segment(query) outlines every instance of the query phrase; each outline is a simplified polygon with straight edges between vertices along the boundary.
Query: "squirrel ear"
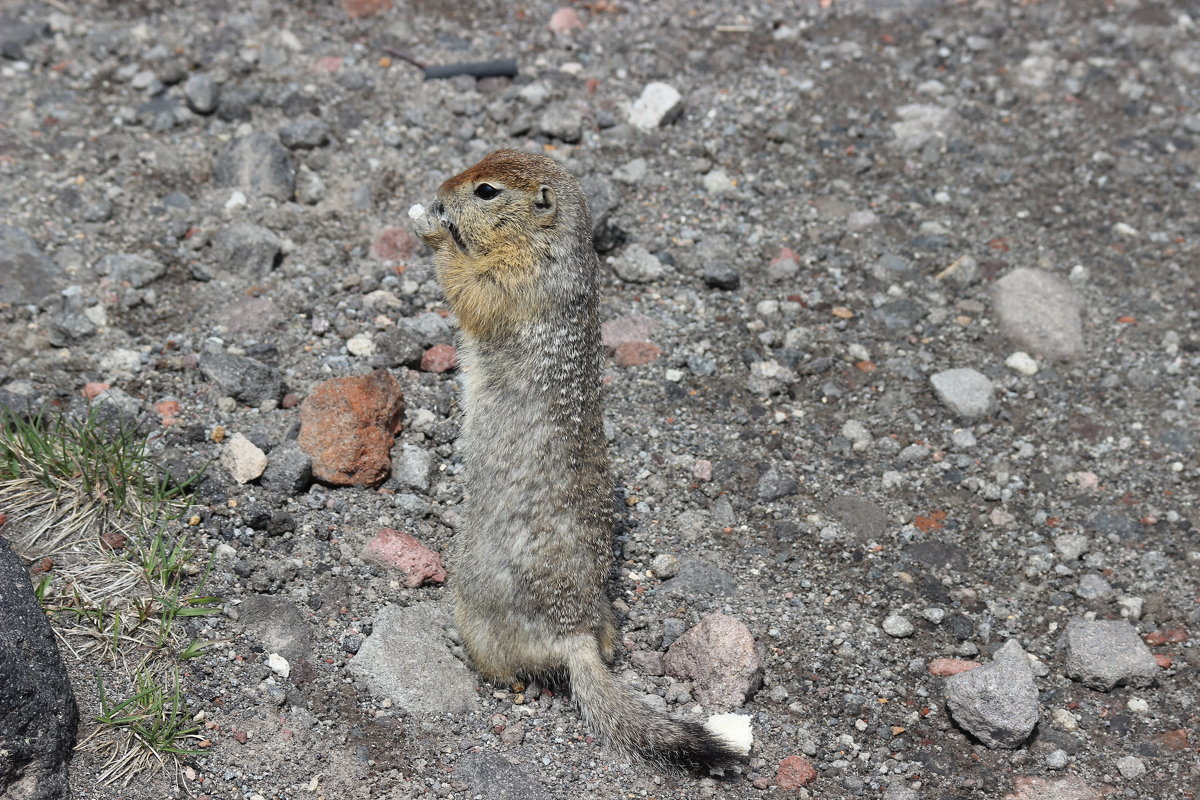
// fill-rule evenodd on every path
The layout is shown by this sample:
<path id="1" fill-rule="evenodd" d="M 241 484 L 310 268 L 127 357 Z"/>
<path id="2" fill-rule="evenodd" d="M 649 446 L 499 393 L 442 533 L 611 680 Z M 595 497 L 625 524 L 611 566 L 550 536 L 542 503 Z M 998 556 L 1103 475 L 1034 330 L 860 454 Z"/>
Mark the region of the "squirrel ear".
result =
<path id="1" fill-rule="evenodd" d="M 542 184 L 534 198 L 534 204 L 535 213 L 541 216 L 553 216 L 556 209 L 556 198 L 554 190 L 548 185 Z"/>

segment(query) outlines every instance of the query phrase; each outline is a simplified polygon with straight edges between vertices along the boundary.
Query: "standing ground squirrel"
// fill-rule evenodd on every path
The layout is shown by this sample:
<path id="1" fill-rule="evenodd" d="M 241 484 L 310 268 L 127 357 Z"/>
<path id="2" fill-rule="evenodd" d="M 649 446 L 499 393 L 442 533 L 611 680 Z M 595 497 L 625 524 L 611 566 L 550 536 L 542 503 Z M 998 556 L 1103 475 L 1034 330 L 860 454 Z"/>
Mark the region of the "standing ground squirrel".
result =
<path id="1" fill-rule="evenodd" d="M 612 496 L 602 416 L 600 332 L 598 298 L 599 262 L 592 245 L 592 225 L 586 199 L 576 179 L 551 158 L 501 149 L 441 185 L 431 209 L 414 206 L 410 213 L 419 236 L 434 250 L 437 277 L 458 320 L 465 414 L 460 440 L 466 471 L 464 523 L 455 536 L 450 561 L 457 624 L 469 655 L 482 675 L 497 683 L 567 676 L 585 719 L 619 750 L 659 762 L 700 768 L 730 764 L 738 759 L 733 746 L 698 722 L 685 721 L 654 710 L 609 671 L 616 636 L 612 610 L 603 590 L 612 564 Z"/>

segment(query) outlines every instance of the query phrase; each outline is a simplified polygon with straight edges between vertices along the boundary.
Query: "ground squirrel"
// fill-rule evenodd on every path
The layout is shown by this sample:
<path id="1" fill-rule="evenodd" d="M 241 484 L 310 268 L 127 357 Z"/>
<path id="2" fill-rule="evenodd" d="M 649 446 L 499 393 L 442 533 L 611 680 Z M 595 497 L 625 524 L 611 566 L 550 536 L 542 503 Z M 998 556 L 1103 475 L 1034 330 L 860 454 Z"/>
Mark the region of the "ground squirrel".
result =
<path id="1" fill-rule="evenodd" d="M 468 654 L 480 672 L 496 683 L 567 676 L 585 719 L 621 751 L 664 763 L 701 768 L 729 764 L 737 759 L 733 746 L 698 722 L 684 721 L 652 709 L 608 671 L 616 637 L 613 614 L 604 590 L 612 562 L 612 498 L 601 402 L 601 348 L 598 297 L 599 262 L 592 245 L 592 224 L 584 192 L 566 169 L 548 157 L 501 149 L 441 185 L 430 209 L 415 205 L 409 213 L 420 236 L 435 252 L 436 274 L 459 325 L 465 419 L 459 441 L 466 468 L 464 523 L 455 535 L 450 562 L 457 624 Z"/>

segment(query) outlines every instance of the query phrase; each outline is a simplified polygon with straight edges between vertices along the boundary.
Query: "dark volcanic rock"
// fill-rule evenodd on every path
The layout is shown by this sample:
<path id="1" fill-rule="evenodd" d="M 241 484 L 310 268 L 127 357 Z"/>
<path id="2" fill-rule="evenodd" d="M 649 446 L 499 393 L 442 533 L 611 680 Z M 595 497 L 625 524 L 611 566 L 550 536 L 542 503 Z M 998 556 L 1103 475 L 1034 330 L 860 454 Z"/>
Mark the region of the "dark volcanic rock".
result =
<path id="1" fill-rule="evenodd" d="M 68 766 L 75 742 L 79 713 L 51 628 L 31 589 L 28 572 L 21 560 L 0 536 L 0 643 L 0 739 L 0 796 L 17 800 L 53 800 L 72 797 L 68 780 Z"/>
<path id="2" fill-rule="evenodd" d="M 60 288 L 66 277 L 64 271 L 44 253 L 36 241 L 23 230 L 8 225 L 0 224 L 0 303 L 24 304 L 37 302 L 54 293 Z"/>
<path id="3" fill-rule="evenodd" d="M 222 150 L 215 161 L 214 178 L 219 186 L 245 189 L 250 195 L 269 197 L 281 201 L 291 200 L 294 194 L 295 178 L 295 168 L 286 150 L 273 137 L 257 133 L 234 140 Z"/>

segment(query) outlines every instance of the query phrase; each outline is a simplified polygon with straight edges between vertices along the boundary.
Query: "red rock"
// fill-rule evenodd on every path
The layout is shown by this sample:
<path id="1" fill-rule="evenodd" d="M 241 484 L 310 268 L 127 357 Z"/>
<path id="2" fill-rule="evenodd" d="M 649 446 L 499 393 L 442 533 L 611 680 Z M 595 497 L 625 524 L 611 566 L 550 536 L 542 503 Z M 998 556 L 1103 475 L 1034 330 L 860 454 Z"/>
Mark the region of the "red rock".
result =
<path id="1" fill-rule="evenodd" d="M 1056 779 L 1051 779 L 1029 776 L 1019 776 L 1013 780 L 1014 792 L 1005 796 L 1005 800 L 1102 800 L 1102 796 L 1078 776 L 1068 776 Z"/>
<path id="2" fill-rule="evenodd" d="M 83 389 L 83 396 L 89 401 L 94 400 L 100 394 L 110 388 L 110 384 L 101 382 L 87 382 Z"/>
<path id="3" fill-rule="evenodd" d="M 615 348 L 615 360 L 618 365 L 624 367 L 630 367 L 644 365 L 655 361 L 661 354 L 661 349 L 652 343 L 643 341 L 623 342 Z"/>
<path id="4" fill-rule="evenodd" d="M 328 72 L 330 73 L 338 71 L 343 64 L 344 58 L 340 56 L 322 56 L 316 60 L 311 68 L 311 72 L 318 73 Z"/>
<path id="5" fill-rule="evenodd" d="M 422 357 L 420 364 L 420 369 L 427 372 L 442 373 L 458 367 L 456 350 L 453 346 L 446 344 L 437 344 L 426 350 Z"/>
<path id="6" fill-rule="evenodd" d="M 239 729 L 234 729 L 233 734 L 234 739 L 239 743 L 245 745 L 248 741 L 248 734 L 246 731 Z"/>
<path id="7" fill-rule="evenodd" d="M 1172 657 L 1166 654 L 1154 654 L 1154 658 L 1158 667 L 1165 669 L 1169 669 L 1173 663 Z"/>
<path id="8" fill-rule="evenodd" d="M 447 576 L 440 554 L 427 548 L 411 535 L 392 529 L 381 529 L 364 547 L 363 558 L 387 567 L 397 569 L 406 574 L 404 585 L 410 588 L 414 588 L 426 583 L 440 584 L 444 582 Z"/>
<path id="9" fill-rule="evenodd" d="M 568 34 L 574 30 L 580 30 L 584 29 L 584 24 L 575 10 L 570 7 L 561 7 L 552 14 L 548 26 L 549 30 L 557 34 Z"/>
<path id="10" fill-rule="evenodd" d="M 167 427 L 175 423 L 176 419 L 180 412 L 180 405 L 177 401 L 171 400 L 166 400 L 158 402 L 154 407 L 156 412 L 160 417 L 163 426 Z"/>
<path id="11" fill-rule="evenodd" d="M 623 343 L 645 341 L 649 339 L 659 326 L 656 321 L 644 315 L 636 314 L 607 321 L 602 324 L 602 342 L 604 346 L 613 349 Z"/>
<path id="12" fill-rule="evenodd" d="M 285 409 L 289 409 L 295 407 L 299 402 L 299 397 L 294 393 L 286 393 L 281 400 L 280 406 Z"/>
<path id="13" fill-rule="evenodd" d="M 123 534 L 114 530 L 107 530 L 100 535 L 101 542 L 111 550 L 120 550 L 125 546 L 126 540 Z"/>
<path id="14" fill-rule="evenodd" d="M 692 693 L 703 704 L 719 710 L 730 710 L 740 707 L 759 685 L 763 664 L 762 656 L 749 629 L 735 618 L 719 613 L 705 616 L 700 622 L 682 635 L 670 646 L 664 660 L 664 665 L 668 674 L 694 681 Z"/>
<path id="15" fill-rule="evenodd" d="M 390 466 L 390 450 L 401 427 L 404 405 L 402 388 L 388 371 L 380 370 L 367 375 L 331 379 L 316 385 L 300 406 L 300 431 L 298 441 L 300 448 L 312 458 L 312 473 L 315 478 L 336 485 L 377 485 L 387 476 Z"/>
<path id="16" fill-rule="evenodd" d="M 342 7 L 346 14 L 353 19 L 361 18 L 376 15 L 391 10 L 393 6 L 392 0 L 341 0 Z"/>
<path id="17" fill-rule="evenodd" d="M 928 673 L 936 677 L 949 677 L 960 673 L 969 671 L 981 666 L 980 662 L 966 660 L 950 659 L 942 658 L 930 660 L 928 667 Z"/>
<path id="18" fill-rule="evenodd" d="M 1189 735 L 1187 729 L 1176 729 L 1163 732 L 1154 737 L 1168 750 L 1174 752 L 1184 752 L 1190 749 Z"/>
<path id="19" fill-rule="evenodd" d="M 383 230 L 375 239 L 371 247 L 371 256 L 377 260 L 386 263 L 406 262 L 412 257 L 418 246 L 418 242 L 415 236 L 406 229 L 401 227 L 390 227 Z"/>
<path id="20" fill-rule="evenodd" d="M 808 759 L 802 756 L 792 755 L 784 758 L 779 762 L 775 779 L 775 783 L 778 788 L 787 791 L 796 790 L 815 781 L 818 776 Z"/>

